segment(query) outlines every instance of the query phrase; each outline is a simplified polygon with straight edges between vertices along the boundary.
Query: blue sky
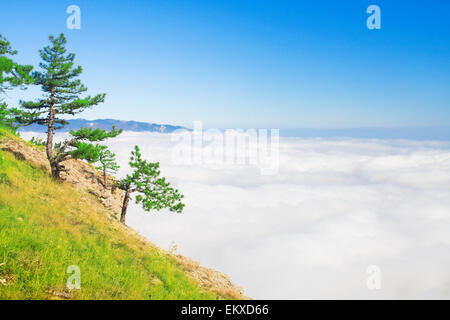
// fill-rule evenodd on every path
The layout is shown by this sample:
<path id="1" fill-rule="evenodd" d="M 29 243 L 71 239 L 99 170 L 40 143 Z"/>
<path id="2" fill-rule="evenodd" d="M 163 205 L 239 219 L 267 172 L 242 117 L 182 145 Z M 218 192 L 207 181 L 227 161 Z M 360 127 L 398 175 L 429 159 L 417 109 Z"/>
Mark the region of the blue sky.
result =
<path id="1" fill-rule="evenodd" d="M 450 126 L 450 1 L 374 1 L 248 1 L 244 0 L 204 1 L 159 0 L 145 1 L 43 1 L 1 1 L 1 32 L 19 52 L 17 60 L 37 65 L 39 61 L 38 50 L 48 43 L 48 35 L 64 32 L 68 39 L 68 49 L 77 55 L 76 62 L 84 67 L 82 79 L 92 94 L 104 92 L 108 95 L 104 104 L 82 114 L 85 119 L 110 118 L 176 124 L 191 126 L 193 120 L 202 120 L 205 127 L 331 128 L 429 126 Z M 67 30 L 66 25 L 66 8 L 73 3 L 81 8 L 81 30 Z M 376 3 L 381 9 L 381 30 L 369 30 L 366 26 L 366 7 Z M 15 104 L 20 96 L 27 98 L 38 95 L 39 89 L 30 89 L 26 92 L 10 93 L 9 104 Z"/>

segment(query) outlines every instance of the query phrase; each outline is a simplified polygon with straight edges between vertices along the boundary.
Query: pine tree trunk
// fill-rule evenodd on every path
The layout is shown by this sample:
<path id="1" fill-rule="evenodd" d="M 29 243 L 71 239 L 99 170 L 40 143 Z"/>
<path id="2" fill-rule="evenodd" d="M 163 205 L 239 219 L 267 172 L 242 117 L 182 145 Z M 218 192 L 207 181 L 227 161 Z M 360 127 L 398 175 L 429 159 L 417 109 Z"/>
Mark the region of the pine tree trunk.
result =
<path id="1" fill-rule="evenodd" d="M 57 164 L 52 162 L 53 152 L 53 146 L 54 124 L 54 99 L 55 101 L 54 89 L 52 89 L 51 96 L 51 104 L 49 113 L 47 138 L 46 151 L 47 157 L 50 163 L 51 169 L 51 173 L 54 178 L 59 178 L 59 172 Z"/>
<path id="2" fill-rule="evenodd" d="M 106 170 L 103 171 L 103 176 L 105 190 L 107 187 L 107 183 Z"/>
<path id="3" fill-rule="evenodd" d="M 130 199 L 130 190 L 131 192 L 130 188 L 128 188 L 125 193 L 122 209 L 121 213 L 120 222 L 125 223 L 126 216 L 128 204 Z"/>
<path id="4" fill-rule="evenodd" d="M 52 177 L 56 179 L 59 179 L 60 175 L 60 173 L 59 166 L 54 161 L 50 161 L 51 171 Z"/>
<path id="5" fill-rule="evenodd" d="M 48 125 L 47 141 L 46 148 L 46 152 L 49 162 L 52 157 L 53 153 L 53 122 L 54 120 L 53 109 L 52 107 L 49 114 Z"/>

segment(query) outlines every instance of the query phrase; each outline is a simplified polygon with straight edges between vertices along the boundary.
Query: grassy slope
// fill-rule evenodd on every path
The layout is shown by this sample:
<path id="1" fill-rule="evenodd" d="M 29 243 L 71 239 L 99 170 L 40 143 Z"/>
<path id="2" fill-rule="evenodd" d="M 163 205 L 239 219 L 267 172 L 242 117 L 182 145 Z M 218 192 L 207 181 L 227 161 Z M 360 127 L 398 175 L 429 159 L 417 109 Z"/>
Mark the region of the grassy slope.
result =
<path id="1" fill-rule="evenodd" d="M 69 294 L 74 299 L 217 299 L 216 295 L 202 289 L 186 275 L 171 256 L 141 239 L 128 229 L 111 220 L 108 213 L 95 197 L 87 193 L 78 192 L 70 186 L 55 182 L 43 171 L 31 167 L 28 163 L 15 159 L 13 155 L 0 150 L 0 280 L 6 281 L 6 287 L 0 283 L 0 299 L 50 299 L 55 297 L 55 293 Z M 66 272 L 69 265 L 78 265 L 81 270 L 81 290 L 67 292 L 66 283 L 69 276 Z M 9 133 L 0 128 L 0 139 Z"/>

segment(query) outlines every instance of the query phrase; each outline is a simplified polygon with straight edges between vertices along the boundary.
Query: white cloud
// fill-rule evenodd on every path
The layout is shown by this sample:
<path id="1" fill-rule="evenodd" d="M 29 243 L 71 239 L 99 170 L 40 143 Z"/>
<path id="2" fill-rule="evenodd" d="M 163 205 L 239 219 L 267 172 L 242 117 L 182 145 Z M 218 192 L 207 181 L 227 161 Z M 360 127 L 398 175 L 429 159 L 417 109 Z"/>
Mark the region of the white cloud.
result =
<path id="1" fill-rule="evenodd" d="M 155 133 L 127 133 L 108 143 L 117 154 L 124 169 L 134 143 L 139 145 L 144 156 L 151 161 L 160 161 L 163 175 L 185 194 L 187 206 L 184 213 L 178 215 L 166 212 L 146 213 L 133 204 L 128 217 L 128 224 L 142 233 L 151 241 L 165 248 L 173 241 L 177 242 L 180 252 L 229 275 L 234 282 L 244 287 L 247 296 L 266 299 L 332 298 L 450 298 L 450 143 L 376 140 L 348 140 L 280 138 L 279 172 L 275 175 L 261 176 L 258 168 L 250 166 L 175 165 L 170 156 L 174 145 L 169 136 Z M 382 275 L 381 290 L 371 291 L 366 288 L 366 268 L 371 265 L 380 266 Z"/>

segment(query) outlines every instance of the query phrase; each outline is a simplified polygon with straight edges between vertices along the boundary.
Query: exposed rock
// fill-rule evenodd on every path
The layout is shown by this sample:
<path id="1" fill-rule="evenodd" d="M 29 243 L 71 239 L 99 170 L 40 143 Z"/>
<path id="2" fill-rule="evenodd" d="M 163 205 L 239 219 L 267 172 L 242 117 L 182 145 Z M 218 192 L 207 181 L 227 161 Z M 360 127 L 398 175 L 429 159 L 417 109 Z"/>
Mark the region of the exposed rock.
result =
<path id="1" fill-rule="evenodd" d="M 5 151 L 12 153 L 16 158 L 21 160 L 25 160 L 30 163 L 33 167 L 41 168 L 49 172 L 50 172 L 50 168 L 46 157 L 44 152 L 36 149 L 30 146 L 25 144 L 24 142 L 20 142 L 12 139 L 4 138 L 0 143 L 0 148 Z"/>
<path id="2" fill-rule="evenodd" d="M 176 260 L 185 271 L 204 288 L 212 291 L 221 296 L 225 297 L 229 297 L 233 299 L 250 299 L 243 295 L 243 289 L 233 284 L 228 277 L 228 276 L 218 271 L 203 267 L 197 262 L 191 259 L 178 254 L 179 255 L 173 255 Z"/>
<path id="3" fill-rule="evenodd" d="M 7 275 L 0 275 L 0 285 L 4 286 L 8 286 L 12 284 L 14 281 L 13 277 L 11 275 L 5 274 Z"/>
<path id="4" fill-rule="evenodd" d="M 73 295 L 71 291 L 68 290 L 64 291 L 59 291 L 51 289 L 49 291 L 48 289 L 49 296 L 50 294 L 49 300 L 67 300 L 71 299 Z"/>
<path id="5" fill-rule="evenodd" d="M 97 197 L 103 205 L 112 211 L 117 218 L 119 217 L 123 200 L 123 191 L 116 187 L 116 181 L 113 176 L 107 175 L 106 188 L 103 184 L 103 179 L 101 175 L 94 167 L 87 163 L 76 159 L 70 159 L 62 163 L 66 171 L 60 173 L 61 180 L 72 185 L 77 188 L 82 190 L 86 190 Z"/>

